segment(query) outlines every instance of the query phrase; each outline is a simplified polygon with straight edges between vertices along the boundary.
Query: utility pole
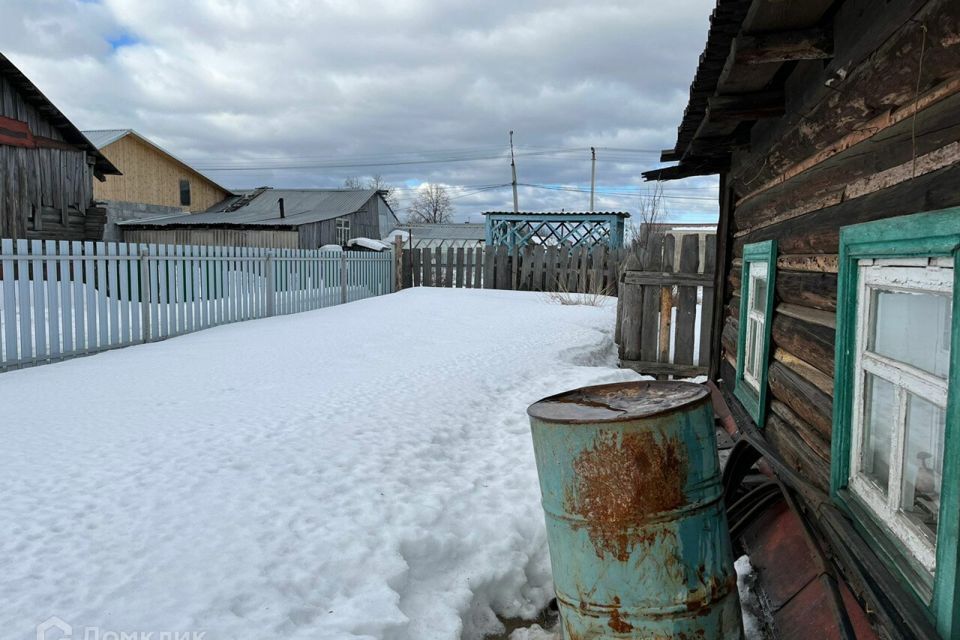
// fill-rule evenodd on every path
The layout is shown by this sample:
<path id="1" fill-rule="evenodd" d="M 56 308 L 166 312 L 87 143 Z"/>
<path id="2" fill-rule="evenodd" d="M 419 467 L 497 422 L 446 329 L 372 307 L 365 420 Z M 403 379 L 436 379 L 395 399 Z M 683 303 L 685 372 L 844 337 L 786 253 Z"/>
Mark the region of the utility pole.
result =
<path id="1" fill-rule="evenodd" d="M 596 152 L 595 147 L 591 147 L 591 155 L 592 159 L 591 170 L 591 179 L 590 202 L 590 211 L 593 212 L 594 210 L 594 196 L 595 188 L 596 166 Z"/>
<path id="2" fill-rule="evenodd" d="M 513 138 L 513 129 L 509 131 L 510 142 L 511 159 L 512 177 L 513 201 L 513 210 L 515 214 L 519 211 L 518 203 L 517 180 L 516 168 L 514 155 Z"/>

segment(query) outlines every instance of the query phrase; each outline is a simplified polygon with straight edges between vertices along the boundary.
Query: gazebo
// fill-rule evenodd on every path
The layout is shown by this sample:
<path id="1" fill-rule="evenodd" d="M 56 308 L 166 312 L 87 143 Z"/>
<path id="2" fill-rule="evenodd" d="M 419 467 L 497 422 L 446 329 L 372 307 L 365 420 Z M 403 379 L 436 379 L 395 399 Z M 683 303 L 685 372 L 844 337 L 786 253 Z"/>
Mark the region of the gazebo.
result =
<path id="1" fill-rule="evenodd" d="M 625 220 L 631 215 L 626 212 L 485 212 L 486 224 L 486 246 L 524 247 L 529 244 L 548 245 L 586 246 L 591 247 L 605 245 L 611 248 L 623 247 Z"/>

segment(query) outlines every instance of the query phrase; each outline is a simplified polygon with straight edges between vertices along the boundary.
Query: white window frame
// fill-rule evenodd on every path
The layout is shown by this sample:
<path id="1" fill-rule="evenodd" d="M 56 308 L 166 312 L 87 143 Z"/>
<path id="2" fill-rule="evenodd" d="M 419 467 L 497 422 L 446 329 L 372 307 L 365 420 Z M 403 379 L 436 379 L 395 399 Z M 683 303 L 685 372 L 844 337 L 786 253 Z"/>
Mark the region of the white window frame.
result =
<path id="1" fill-rule="evenodd" d="M 907 394 L 911 393 L 945 410 L 948 394 L 948 381 L 916 367 L 866 350 L 870 329 L 873 323 L 871 293 L 876 290 L 898 292 L 920 291 L 953 297 L 953 268 L 944 268 L 945 262 L 921 257 L 905 259 L 858 260 L 857 318 L 850 461 L 848 487 L 904 545 L 911 555 L 933 576 L 936 569 L 936 544 L 923 529 L 910 520 L 900 509 L 905 448 Z M 896 420 L 893 431 L 887 497 L 877 485 L 859 472 L 863 465 L 864 405 L 864 391 L 867 372 L 896 387 Z"/>
<path id="2" fill-rule="evenodd" d="M 759 393 L 760 389 L 759 375 L 764 363 L 763 353 L 766 333 L 766 319 L 765 310 L 756 310 L 753 303 L 756 297 L 758 282 L 762 277 L 765 283 L 769 277 L 769 263 L 765 261 L 754 261 L 749 263 L 748 272 L 749 283 L 748 288 L 747 313 L 747 324 L 745 338 L 743 377 L 753 390 Z M 747 363 L 751 361 L 747 356 L 748 353 L 752 355 L 754 370 L 748 369 Z M 755 328 L 755 332 L 750 330 Z"/>
<path id="3" fill-rule="evenodd" d="M 350 239 L 350 218 L 337 218 L 335 221 L 335 225 L 337 241 L 341 246 L 345 245 Z"/>

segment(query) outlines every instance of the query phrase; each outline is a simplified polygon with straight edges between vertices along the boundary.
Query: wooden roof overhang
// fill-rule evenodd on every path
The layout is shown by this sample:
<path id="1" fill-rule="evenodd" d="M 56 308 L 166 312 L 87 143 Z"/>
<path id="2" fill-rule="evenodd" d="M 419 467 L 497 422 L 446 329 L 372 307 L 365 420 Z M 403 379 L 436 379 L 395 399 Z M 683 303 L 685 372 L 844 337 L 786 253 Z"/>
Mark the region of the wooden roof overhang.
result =
<path id="1" fill-rule="evenodd" d="M 4 76 L 23 98 L 27 102 L 34 106 L 52 125 L 58 129 L 66 142 L 85 152 L 92 163 L 95 176 L 102 181 L 105 175 L 123 175 L 69 119 L 41 92 L 39 88 L 6 57 L 0 53 L 0 75 Z"/>
<path id="2" fill-rule="evenodd" d="M 711 16 L 707 41 L 691 86 L 689 101 L 682 118 L 674 148 L 662 151 L 661 162 L 678 162 L 675 166 L 644 172 L 646 180 L 668 180 L 719 173 L 729 168 L 732 149 L 749 143 L 750 128 L 760 119 L 784 116 L 783 82 L 797 60 L 830 59 L 834 50 L 828 15 L 837 0 L 805 0 L 801 2 L 784 2 L 780 0 L 719 0 Z"/>

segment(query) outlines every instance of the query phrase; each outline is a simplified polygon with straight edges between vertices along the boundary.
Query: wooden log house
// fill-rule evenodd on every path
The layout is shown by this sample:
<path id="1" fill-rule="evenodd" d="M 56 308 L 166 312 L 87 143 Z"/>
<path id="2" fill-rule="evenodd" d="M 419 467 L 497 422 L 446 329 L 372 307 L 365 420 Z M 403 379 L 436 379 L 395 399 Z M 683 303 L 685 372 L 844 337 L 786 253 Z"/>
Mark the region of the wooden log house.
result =
<path id="1" fill-rule="evenodd" d="M 651 181 L 719 174 L 720 194 L 715 313 L 710 378 L 718 390 L 717 411 L 737 442 L 725 477 L 732 530 L 752 556 L 777 638 L 960 638 L 960 365 L 960 310 L 957 305 L 956 257 L 960 241 L 960 6 L 956 0 L 804 0 L 718 0 L 674 148 L 664 152 L 661 160 L 677 164 L 644 174 Z M 760 485 L 739 484 L 754 463 L 767 474 Z"/>
<path id="2" fill-rule="evenodd" d="M 71 240 L 100 239 L 104 218 L 103 211 L 93 207 L 93 177 L 104 181 L 105 175 L 120 173 L 34 84 L 5 57 L 0 53 L 0 237 L 17 238 Z"/>

